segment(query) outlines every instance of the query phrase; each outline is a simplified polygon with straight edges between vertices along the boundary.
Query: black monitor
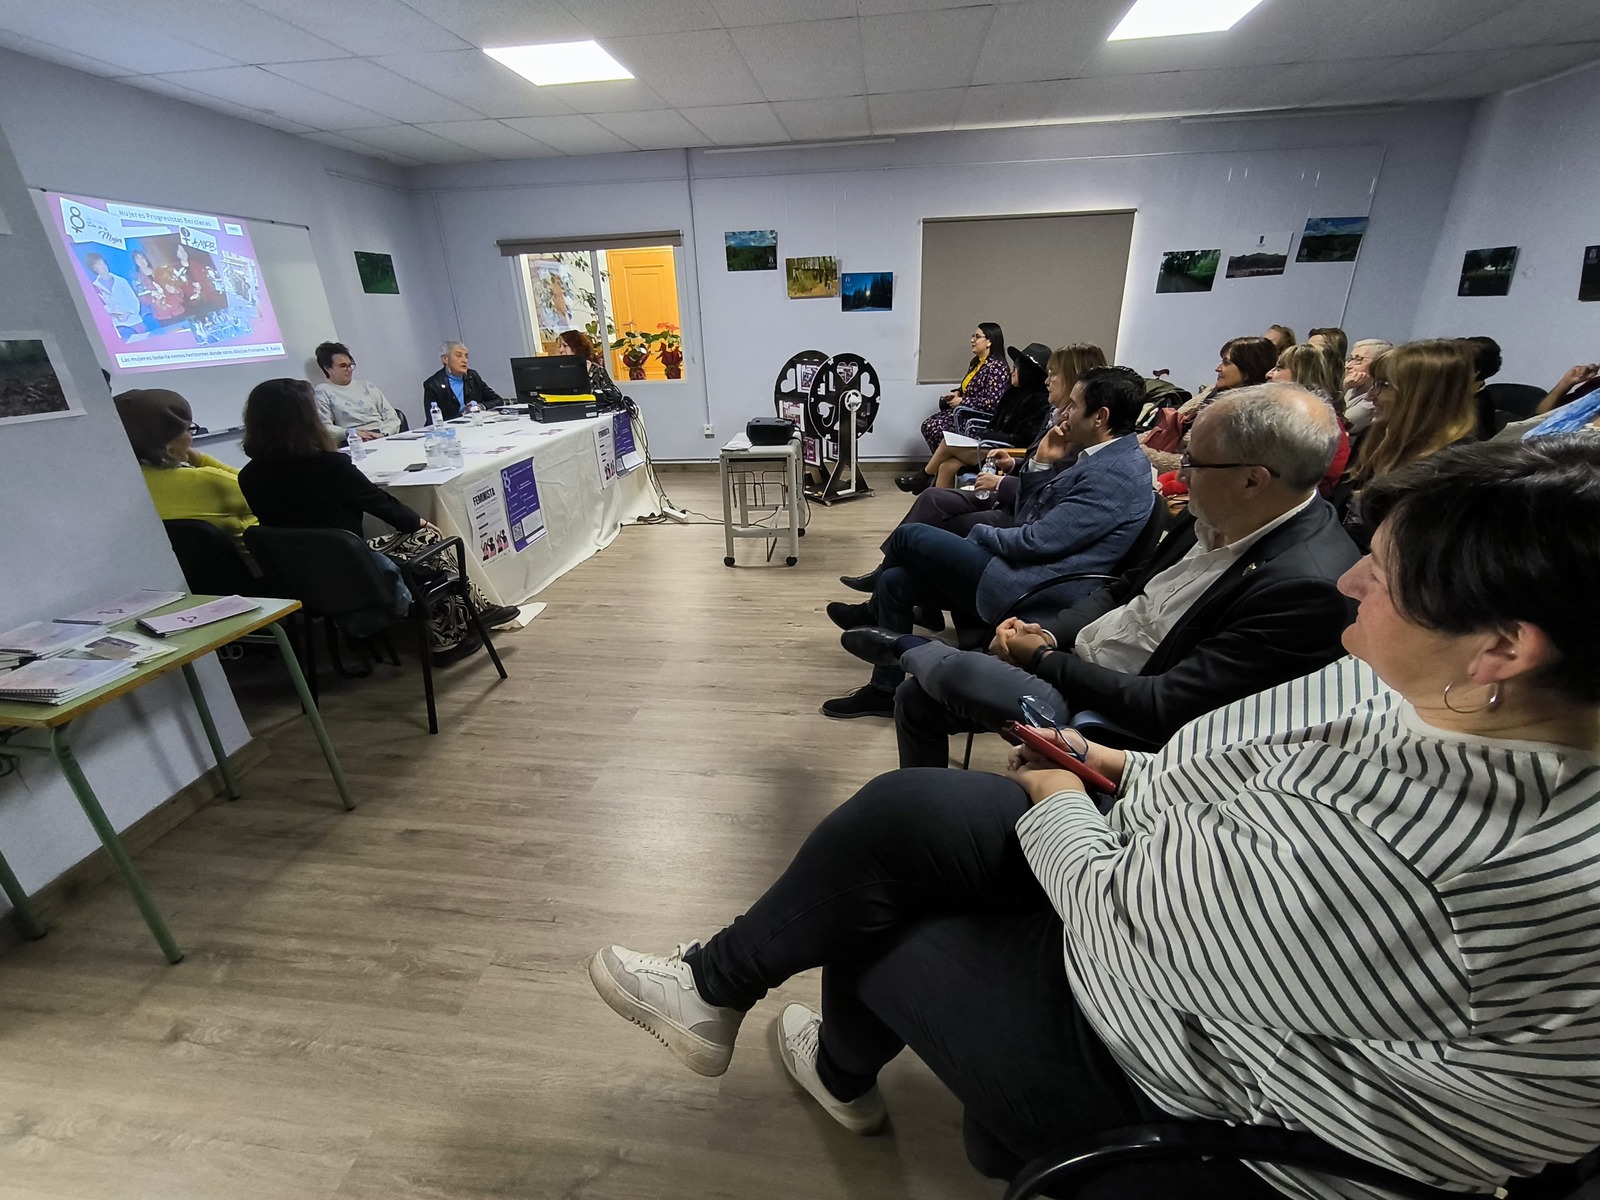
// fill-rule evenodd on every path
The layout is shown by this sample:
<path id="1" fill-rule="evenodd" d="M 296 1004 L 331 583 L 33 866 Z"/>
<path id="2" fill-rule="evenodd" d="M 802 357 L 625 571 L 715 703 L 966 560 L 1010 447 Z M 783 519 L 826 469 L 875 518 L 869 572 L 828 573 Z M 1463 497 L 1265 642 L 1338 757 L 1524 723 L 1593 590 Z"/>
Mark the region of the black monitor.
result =
<path id="1" fill-rule="evenodd" d="M 586 362 L 576 354 L 514 358 L 510 360 L 513 384 L 518 400 L 526 401 L 542 396 L 583 395 L 592 391 Z"/>

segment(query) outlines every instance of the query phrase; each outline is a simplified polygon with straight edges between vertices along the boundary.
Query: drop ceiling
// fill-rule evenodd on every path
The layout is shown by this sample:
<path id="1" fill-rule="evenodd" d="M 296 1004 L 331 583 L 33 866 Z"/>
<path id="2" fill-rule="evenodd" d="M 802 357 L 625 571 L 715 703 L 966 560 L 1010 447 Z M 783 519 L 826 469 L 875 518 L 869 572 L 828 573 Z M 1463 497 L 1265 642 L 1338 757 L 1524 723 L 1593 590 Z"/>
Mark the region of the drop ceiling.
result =
<path id="1" fill-rule="evenodd" d="M 1600 10 L 1585 0 L 1267 0 L 1227 33 L 1106 43 L 1131 0 L 349 0 L 49 0 L 0 0 L 0 46 L 358 153 L 410 165 L 697 147 L 782 144 L 949 130 L 1466 98 L 1498 92 L 1600 60 Z M 481 53 L 482 46 L 596 38 L 637 77 L 629 81 L 536 87 Z"/>

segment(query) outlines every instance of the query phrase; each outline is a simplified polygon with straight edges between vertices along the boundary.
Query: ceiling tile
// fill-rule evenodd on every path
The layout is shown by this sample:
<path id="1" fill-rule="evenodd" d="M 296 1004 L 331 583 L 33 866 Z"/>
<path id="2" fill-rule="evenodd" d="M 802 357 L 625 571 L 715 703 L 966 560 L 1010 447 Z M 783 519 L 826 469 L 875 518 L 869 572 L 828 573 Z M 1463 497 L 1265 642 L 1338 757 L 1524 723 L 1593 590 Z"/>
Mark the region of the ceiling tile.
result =
<path id="1" fill-rule="evenodd" d="M 1430 51 L 1441 52 L 1482 50 L 1531 45 L 1546 42 L 1559 42 L 1572 36 L 1573 27 L 1584 17 L 1593 18 L 1593 7 L 1553 3 L 1549 0 L 1527 0 L 1523 3 L 1504 6 L 1502 10 L 1431 45 Z"/>
<path id="2" fill-rule="evenodd" d="M 568 116 L 542 116 L 506 119 L 505 124 L 565 154 L 578 155 L 634 151 L 634 146 L 598 124 L 589 117 L 575 114 Z"/>
<path id="3" fill-rule="evenodd" d="M 865 94 L 865 82 L 859 23 L 854 19 L 766 25 L 735 29 L 731 36 L 768 100 L 802 100 Z"/>
<path id="4" fill-rule="evenodd" d="M 1499 18 L 1508 7 L 1507 0 L 1405 0 L 1405 20 L 1397 22 L 1394 4 L 1379 7 L 1360 18 L 1341 22 L 1345 30 L 1341 43 L 1348 47 L 1366 46 L 1386 56 L 1398 56 L 1438 49 L 1440 43 L 1456 31 L 1465 31 L 1487 20 Z M 1532 10 L 1560 7 L 1549 0 L 1536 0 L 1531 4 L 1520 5 L 1532 15 Z"/>
<path id="5" fill-rule="evenodd" d="M 1227 108 L 1248 84 L 1233 70 L 1195 70 L 1136 76 L 1067 80 L 1055 101 L 1057 109 L 1043 118 L 1041 123 L 1140 116 L 1145 117 L 1208 113 Z"/>
<path id="6" fill-rule="evenodd" d="M 734 27 L 853 17 L 857 14 L 856 0 L 711 0 L 724 25 Z"/>
<path id="7" fill-rule="evenodd" d="M 44 43 L 23 35 L 0 29 L 0 46 L 41 60 L 58 64 L 91 75 L 111 77 L 124 75 L 128 71 L 126 67 L 66 50 L 54 45 Z"/>
<path id="8" fill-rule="evenodd" d="M 571 111 L 586 113 L 643 111 L 668 108 L 661 97 L 644 82 L 636 79 L 553 85 L 541 89 L 551 93 Z"/>
<path id="9" fill-rule="evenodd" d="M 1464 72 L 1412 94 L 1411 98 L 1420 100 L 1471 97 L 1491 94 L 1526 83 L 1547 78 L 1584 64 L 1600 61 L 1600 41 L 1569 45 L 1511 48 L 1495 52 L 1492 61 L 1476 65 Z"/>
<path id="10" fill-rule="evenodd" d="M 710 139 L 674 110 L 660 110 L 595 114 L 594 120 L 641 150 L 665 149 L 710 145 Z"/>
<path id="11" fill-rule="evenodd" d="M 972 80 L 993 10 L 987 7 L 971 7 L 944 11 L 862 18 L 859 22 L 867 91 L 873 93 L 926 90 L 930 81 L 955 86 L 963 86 Z"/>
<path id="12" fill-rule="evenodd" d="M 460 49 L 468 45 L 400 0 L 339 0 L 335 5 L 323 0 L 249 0 L 252 4 L 351 53 L 363 56 Z"/>
<path id="13" fill-rule="evenodd" d="M 1231 105 L 1235 109 L 1270 111 L 1295 108 L 1314 103 L 1331 94 L 1345 89 L 1355 80 L 1367 80 L 1370 74 L 1363 63 L 1320 62 L 1262 66 L 1240 80 L 1241 86 Z"/>
<path id="14" fill-rule="evenodd" d="M 1120 15 L 1085 4 L 1064 4 L 1057 0 L 1038 0 L 1034 2 L 1001 6 L 994 11 L 972 79 L 975 83 L 1004 83 L 1066 78 L 1080 73 L 1080 68 L 1094 56 Z"/>
<path id="15" fill-rule="evenodd" d="M 181 30 L 181 38 L 245 64 L 323 59 L 348 56 L 346 51 L 323 38 L 279 19 L 241 0 L 139 0 L 136 10 L 145 30 L 141 42 L 153 36 L 165 36 L 168 30 Z"/>
<path id="16" fill-rule="evenodd" d="M 678 110 L 715 144 L 725 146 L 775 144 L 792 140 L 770 104 L 760 103 L 685 108 Z"/>
<path id="17" fill-rule="evenodd" d="M 538 87 L 477 49 L 463 51 L 387 56 L 373 60 L 380 66 L 462 103 L 483 115 L 493 117 L 511 117 L 570 114 L 573 110 L 559 99 L 555 89 Z"/>
<path id="18" fill-rule="evenodd" d="M 381 150 L 338 134 L 326 132 L 312 132 L 302 135 L 307 139 L 351 153 L 394 163 L 401 166 L 422 166 L 422 160 Z"/>
<path id="19" fill-rule="evenodd" d="M 344 130 L 342 135 L 350 140 L 428 163 L 483 161 L 488 155 L 410 125 L 388 125 L 374 128 Z"/>
<path id="20" fill-rule="evenodd" d="M 765 97 L 727 32 L 719 30 L 613 39 L 605 47 L 673 107 L 730 105 L 764 101 Z"/>
<path id="21" fill-rule="evenodd" d="M 387 120 L 380 114 L 316 92 L 255 66 L 215 70 L 172 73 L 158 77 L 181 87 L 286 118 L 315 129 L 332 130 L 383 125 Z"/>
<path id="22" fill-rule="evenodd" d="M 243 60 L 205 50 L 180 36 L 171 36 L 130 14 L 127 9 L 69 9 L 66 5 L 40 3 L 36 0 L 0 0 L 0 29 L 59 49 L 113 65 L 117 74 L 146 74 L 164 71 L 208 69 L 236 65 Z"/>
<path id="23" fill-rule="evenodd" d="M 1064 109 L 1070 81 L 1065 80 L 980 85 L 968 88 L 964 96 L 957 123 L 959 128 L 987 128 L 1037 124 L 1058 115 Z"/>
<path id="24" fill-rule="evenodd" d="M 118 80 L 123 83 L 151 92 L 270 128 L 297 134 L 311 131 L 313 127 L 253 108 L 236 104 L 177 85 L 156 76 L 139 76 Z"/>
<path id="25" fill-rule="evenodd" d="M 554 155 L 560 152 L 533 139 L 499 121 L 491 120 L 466 121 L 418 124 L 418 128 L 497 159 L 519 159 Z"/>
<path id="26" fill-rule="evenodd" d="M 889 134 L 952 130 L 959 115 L 966 88 L 951 88 L 941 90 L 872 95 L 867 97 L 872 133 Z"/>
<path id="27" fill-rule="evenodd" d="M 975 3 L 975 0 L 858 0 L 857 10 L 860 17 L 963 8 L 982 7 L 987 8 L 993 5 Z"/>
<path id="28" fill-rule="evenodd" d="M 856 96 L 775 102 L 773 108 L 794 139 L 801 141 L 814 141 L 871 136 L 871 124 L 865 97 Z"/>
<path id="29" fill-rule="evenodd" d="M 709 0 L 651 0 L 647 5 L 634 0 L 562 0 L 565 8 L 597 38 L 605 38 L 688 31 L 721 29 L 721 20 Z"/>
<path id="30" fill-rule="evenodd" d="M 366 59 L 339 60 L 303 63 L 276 64 L 263 68 L 312 89 L 358 105 L 396 121 L 410 123 L 429 121 L 471 120 L 480 114 L 421 85 L 401 77 Z"/>
<path id="31" fill-rule="evenodd" d="M 1320 104 L 1356 104 L 1377 100 L 1401 100 L 1475 70 L 1494 66 L 1502 54 L 1498 51 L 1480 51 L 1468 53 L 1387 57 L 1367 60 L 1374 69 L 1371 77 L 1356 78 L 1346 86 L 1329 92 L 1318 100 Z"/>
<path id="32" fill-rule="evenodd" d="M 480 47 L 516 45 L 541 42 L 588 39 L 590 35 L 581 22 L 574 17 L 556 0 L 406 0 L 410 7 L 472 44 Z"/>

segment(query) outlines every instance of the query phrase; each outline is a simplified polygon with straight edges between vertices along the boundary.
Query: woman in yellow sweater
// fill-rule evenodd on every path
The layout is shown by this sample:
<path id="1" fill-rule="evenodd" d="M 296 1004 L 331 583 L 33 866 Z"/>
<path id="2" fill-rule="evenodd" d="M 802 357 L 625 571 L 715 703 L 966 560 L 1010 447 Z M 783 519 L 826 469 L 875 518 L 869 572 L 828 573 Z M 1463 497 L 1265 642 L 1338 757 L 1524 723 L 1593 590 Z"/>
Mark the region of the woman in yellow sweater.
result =
<path id="1" fill-rule="evenodd" d="M 113 399 L 134 450 L 159 516 L 164 520 L 197 519 L 213 524 L 230 534 L 243 552 L 243 531 L 257 523 L 238 485 L 238 469 L 194 450 L 191 444 L 193 430 L 191 406 L 182 395 L 162 388 L 126 391 Z"/>

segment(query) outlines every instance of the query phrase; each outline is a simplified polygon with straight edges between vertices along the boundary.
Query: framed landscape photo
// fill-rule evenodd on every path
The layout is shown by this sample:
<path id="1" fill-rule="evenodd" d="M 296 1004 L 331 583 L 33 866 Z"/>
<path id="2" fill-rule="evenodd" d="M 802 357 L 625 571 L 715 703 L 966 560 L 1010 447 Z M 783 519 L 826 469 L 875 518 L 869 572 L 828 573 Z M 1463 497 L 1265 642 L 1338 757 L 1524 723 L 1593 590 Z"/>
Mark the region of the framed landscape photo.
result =
<path id="1" fill-rule="evenodd" d="M 727 268 L 728 272 L 771 271 L 777 270 L 777 232 L 773 230 L 726 231 L 724 237 Z"/>
<path id="2" fill-rule="evenodd" d="M 384 253 L 355 251 L 354 256 L 364 292 L 371 294 L 399 294 L 399 288 L 392 257 Z"/>

